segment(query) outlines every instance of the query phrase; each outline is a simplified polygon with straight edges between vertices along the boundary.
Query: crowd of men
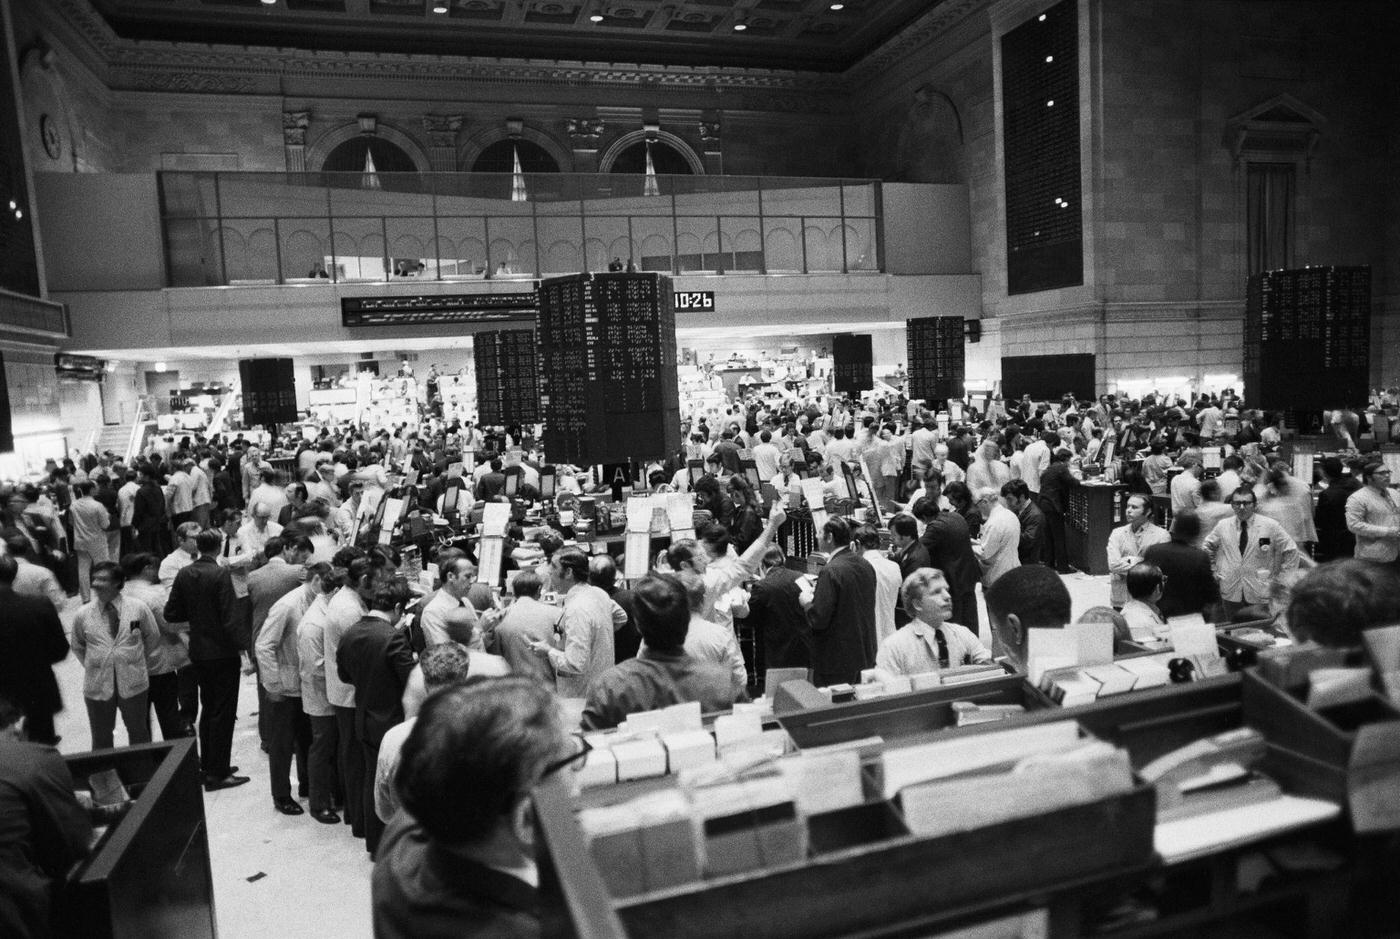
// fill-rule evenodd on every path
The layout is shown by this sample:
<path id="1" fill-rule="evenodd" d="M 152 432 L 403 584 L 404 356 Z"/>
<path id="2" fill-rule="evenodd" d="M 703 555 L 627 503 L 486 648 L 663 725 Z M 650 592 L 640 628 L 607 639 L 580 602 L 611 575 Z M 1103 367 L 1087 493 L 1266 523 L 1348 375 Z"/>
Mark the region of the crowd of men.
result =
<path id="1" fill-rule="evenodd" d="M 529 913 L 527 793 L 535 782 L 577 760 L 553 701 L 581 698 L 583 728 L 612 728 L 629 714 L 690 700 L 718 711 L 757 690 L 757 666 L 810 668 L 818 686 L 860 682 L 863 673 L 914 674 L 999 659 L 1022 664 L 1027 629 L 1068 624 L 1066 502 L 1077 477 L 1098 471 L 1110 442 L 1132 493 L 1109 543 L 1110 609 L 1124 639 L 1149 637 L 1177 612 L 1249 616 L 1302 566 L 1352 555 L 1394 567 L 1400 548 L 1400 507 L 1383 463 L 1324 461 L 1321 497 L 1275 458 L 1279 428 L 1228 395 L 1194 401 L 992 402 L 948 425 L 906 399 L 747 401 L 721 417 L 693 419 L 677 452 L 632 471 L 647 490 L 694 492 L 696 537 L 671 543 L 647 576 L 623 587 L 613 558 L 565 546 L 556 532 L 537 532 L 538 553 L 508 551 L 500 579 L 479 584 L 476 553 L 427 533 L 413 536 L 437 567 L 431 591 L 404 579 L 398 539 L 381 545 L 364 512 L 413 472 L 422 516 L 483 501 L 539 498 L 542 476 L 553 475 L 561 492 L 611 488 L 584 468 L 550 467 L 521 427 L 489 434 L 506 451 L 460 474 L 449 469 L 488 440 L 482 429 L 430 417 L 418 428 L 332 428 L 288 444 L 279 471 L 244 437 L 161 439 L 129 467 L 107 455 L 53 467 L 43 485 L 13 489 L 4 514 L 0 593 L 0 694 L 15 699 L 32 741 L 54 744 L 53 714 L 61 705 L 49 666 L 72 651 L 84 667 L 83 695 L 95 747 L 112 746 L 118 714 L 132 744 L 152 739 L 151 713 L 165 739 L 196 734 L 206 791 L 250 782 L 230 760 L 242 673 L 258 674 L 258 725 L 275 810 L 347 827 L 380 862 L 375 875 L 377 930 L 403 936 L 423 928 L 424 896 L 459 878 L 426 934 L 448 933 L 456 915 L 513 923 Z M 802 471 L 819 478 L 832 515 L 815 533 L 824 562 L 814 577 L 790 569 L 782 546 Z M 498 790 L 479 805 L 435 797 L 466 780 L 491 780 Z M 1204 446 L 1225 446 L 1220 475 L 1202 479 Z M 57 614 L 71 591 L 81 598 L 67 642 Z M 991 649 L 979 640 L 978 585 L 991 618 Z M 1153 495 L 1171 499 L 1171 530 L 1156 525 Z M 745 662 L 738 623 L 751 628 L 759 646 Z M 869 503 L 895 511 L 883 534 Z M 526 541 L 515 525 L 507 547 Z"/>

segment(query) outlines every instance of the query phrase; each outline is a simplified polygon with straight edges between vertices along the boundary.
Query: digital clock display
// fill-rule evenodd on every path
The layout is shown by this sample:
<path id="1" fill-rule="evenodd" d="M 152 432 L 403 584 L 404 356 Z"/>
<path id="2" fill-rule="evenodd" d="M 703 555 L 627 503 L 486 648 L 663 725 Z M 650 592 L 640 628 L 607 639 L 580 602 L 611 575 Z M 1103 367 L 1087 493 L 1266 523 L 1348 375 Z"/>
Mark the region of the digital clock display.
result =
<path id="1" fill-rule="evenodd" d="M 688 292 L 676 291 L 674 295 L 675 308 L 678 312 L 687 311 L 713 311 L 715 307 L 715 295 L 713 291 L 692 291 Z"/>

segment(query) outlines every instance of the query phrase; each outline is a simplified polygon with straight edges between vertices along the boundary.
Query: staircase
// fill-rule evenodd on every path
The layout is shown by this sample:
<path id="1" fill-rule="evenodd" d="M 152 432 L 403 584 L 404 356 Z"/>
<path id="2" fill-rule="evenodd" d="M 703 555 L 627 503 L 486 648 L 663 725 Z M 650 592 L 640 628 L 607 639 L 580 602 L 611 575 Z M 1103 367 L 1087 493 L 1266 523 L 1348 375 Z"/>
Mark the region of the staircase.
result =
<path id="1" fill-rule="evenodd" d="M 95 435 L 92 445 L 92 451 L 98 455 L 109 450 L 117 456 L 124 456 L 130 439 L 132 429 L 130 424 L 112 424 L 101 427 Z"/>

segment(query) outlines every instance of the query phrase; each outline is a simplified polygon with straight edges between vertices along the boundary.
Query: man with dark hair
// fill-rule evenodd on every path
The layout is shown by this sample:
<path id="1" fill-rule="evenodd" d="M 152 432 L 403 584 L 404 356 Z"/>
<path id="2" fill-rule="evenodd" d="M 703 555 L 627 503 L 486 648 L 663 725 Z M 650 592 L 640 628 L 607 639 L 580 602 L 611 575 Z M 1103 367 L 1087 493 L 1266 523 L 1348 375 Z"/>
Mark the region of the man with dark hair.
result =
<path id="1" fill-rule="evenodd" d="M 943 512 L 935 498 L 924 498 L 915 502 L 911 509 L 914 517 L 926 522 L 920 541 L 930 566 L 943 572 L 953 599 L 953 620 L 976 632 L 980 623 L 976 600 L 976 587 L 982 573 L 967 523 L 961 514 L 955 511 Z"/>
<path id="2" fill-rule="evenodd" d="M 1134 565 L 1126 572 L 1125 583 L 1130 598 L 1124 605 L 1121 612 L 1133 639 L 1142 640 L 1155 638 L 1165 633 L 1166 621 L 1158 605 L 1161 598 L 1165 579 L 1162 570 L 1151 562 L 1143 561 Z"/>
<path id="3" fill-rule="evenodd" d="M 522 571 L 513 579 L 512 588 L 515 599 L 494 629 L 494 643 L 492 651 L 506 659 L 513 673 L 538 679 L 552 689 L 555 679 L 547 659 L 533 653 L 530 647 L 533 642 L 551 642 L 562 618 L 562 611 L 557 607 L 539 602 L 544 581 L 533 571 Z"/>
<path id="4" fill-rule="evenodd" d="M 135 553 L 122 557 L 121 568 L 126 580 L 122 593 L 125 598 L 142 603 L 149 609 L 161 638 L 156 655 L 149 657 L 147 662 L 149 679 L 148 700 L 158 722 L 164 740 L 194 735 L 193 727 L 181 716 L 179 704 L 179 670 L 188 666 L 188 640 L 181 628 L 166 621 L 163 613 L 168 591 L 158 583 L 157 558 L 150 553 Z"/>
<path id="5" fill-rule="evenodd" d="M 1275 520 L 1256 515 L 1257 498 L 1253 488 L 1242 486 L 1229 498 L 1234 517 L 1222 519 L 1205 539 L 1204 550 L 1210 556 L 1226 615 L 1233 617 L 1247 606 L 1261 606 L 1267 603 L 1270 582 L 1282 572 L 1298 569 L 1299 552 L 1295 542 Z"/>
<path id="6" fill-rule="evenodd" d="M 993 636 L 993 653 L 1017 670 L 1024 670 L 1027 665 L 1027 650 L 1028 630 L 1035 628 L 1064 628 L 1071 619 L 1071 599 L 1060 575 L 1041 565 L 1028 565 L 1012 569 L 997 579 L 987 590 L 985 595 Z"/>
<path id="7" fill-rule="evenodd" d="M 53 715 L 63 707 L 52 666 L 66 658 L 69 649 L 63 626 L 53 605 L 48 599 L 17 594 L 13 588 L 18 566 L 13 556 L 0 555 L 0 693 L 23 709 L 28 738 L 36 743 L 56 744 Z"/>
<path id="8" fill-rule="evenodd" d="M 1186 510 L 1173 516 L 1169 542 L 1154 544 L 1144 550 L 1142 560 L 1152 563 L 1162 571 L 1164 578 L 1163 592 L 1156 605 L 1164 618 L 1199 613 L 1213 622 L 1219 614 L 1219 587 L 1212 571 L 1209 556 L 1195 544 L 1199 537 L 1200 522 L 1195 512 Z"/>
<path id="9" fill-rule="evenodd" d="M 1034 494 L 1029 490 L 1025 481 L 1012 479 L 1001 487 L 1001 497 L 1007 508 L 1016 515 L 1020 528 L 1017 554 L 1020 565 L 1040 564 L 1044 555 L 1045 541 L 1045 517 L 1038 505 Z"/>
<path id="10" fill-rule="evenodd" d="M 379 745 L 385 732 L 405 719 L 401 700 L 415 662 L 406 632 L 395 627 L 410 596 L 407 583 L 394 578 L 376 591 L 371 602 L 371 609 L 341 637 L 338 649 L 337 666 L 339 678 L 355 688 L 355 737 L 361 747 L 363 772 L 359 790 L 346 792 L 347 801 L 360 800 L 367 849 L 372 856 L 376 853 L 384 825 L 374 810 L 374 780 L 371 768 L 377 766 Z"/>
<path id="11" fill-rule="evenodd" d="M 1288 627 L 1296 638 L 1335 648 L 1347 648 L 1361 645 L 1363 631 L 1375 627 L 1393 625 L 1400 621 L 1400 574 L 1390 567 L 1356 559 L 1343 559 L 1322 565 L 1306 574 L 1293 588 L 1287 612 Z"/>
<path id="12" fill-rule="evenodd" d="M 1347 528 L 1355 537 L 1354 557 L 1391 564 L 1400 559 L 1400 499 L 1391 488 L 1391 471 L 1385 463 L 1370 462 L 1362 470 L 1362 486 L 1350 495 L 1346 502 L 1345 513 Z"/>
<path id="13" fill-rule="evenodd" d="M 1049 465 L 1042 475 L 1039 497 L 1039 504 L 1045 523 L 1046 536 L 1041 560 L 1059 573 L 1070 573 L 1066 540 L 1065 515 L 1067 511 L 1069 491 L 1076 483 L 1070 468 L 1071 453 L 1069 449 L 1060 448 L 1052 452 Z"/>
<path id="14" fill-rule="evenodd" d="M 1144 493 L 1131 493 L 1126 498 L 1123 512 L 1128 524 L 1113 529 L 1110 533 L 1106 548 L 1107 565 L 1110 573 L 1110 603 L 1114 609 L 1121 609 L 1129 599 L 1125 580 L 1127 571 L 1142 560 L 1147 549 L 1154 545 L 1167 542 L 1170 536 L 1154 523 L 1151 497 Z"/>
<path id="15" fill-rule="evenodd" d="M 200 697 L 199 735 L 201 764 L 206 792 L 246 784 L 250 777 L 236 775 L 230 760 L 240 678 L 240 653 L 246 654 L 248 635 L 237 605 L 229 572 L 217 563 L 217 555 L 224 541 L 220 532 L 209 528 L 195 536 L 199 557 L 177 574 L 163 613 L 167 623 L 189 623 L 191 669 Z"/>
<path id="16" fill-rule="evenodd" d="M 818 576 L 813 591 L 801 594 L 812 631 L 814 679 L 819 686 L 859 682 L 860 672 L 874 664 L 877 647 L 875 616 L 876 575 L 872 567 L 855 553 L 851 546 L 851 527 L 845 519 L 837 517 L 827 520 L 820 534 L 819 549 L 827 553 L 828 559 Z"/>
<path id="17" fill-rule="evenodd" d="M 121 713 L 129 744 L 150 743 L 147 660 L 159 658 L 162 640 L 150 611 L 144 603 L 121 596 L 125 578 L 120 567 L 113 562 L 99 562 L 93 566 L 92 577 L 93 599 L 79 610 L 74 620 L 71 643 L 75 656 L 84 667 L 83 693 L 90 721 L 93 750 L 109 749 L 114 746 L 113 735 L 117 713 Z"/>
<path id="18" fill-rule="evenodd" d="M 617 726 L 627 715 L 689 701 L 699 701 L 704 712 L 729 708 L 737 697 L 729 670 L 713 664 L 697 662 L 684 651 L 691 617 L 690 601 L 683 583 L 674 575 L 662 574 L 641 579 L 634 591 L 639 626 L 644 644 L 636 657 L 607 668 L 589 687 L 583 718 L 584 729 L 604 729 Z"/>
<path id="19" fill-rule="evenodd" d="M 588 584 L 588 558 L 576 548 L 558 551 L 550 561 L 549 570 L 555 589 L 563 595 L 563 649 L 556 648 L 546 642 L 537 641 L 530 645 L 535 654 L 546 657 L 555 672 L 557 690 L 562 697 L 585 697 L 591 682 L 615 664 L 612 601 L 602 590 Z"/>
<path id="20" fill-rule="evenodd" d="M 748 622 L 763 648 L 765 668 L 810 667 L 812 659 L 810 625 L 800 602 L 800 575 L 785 566 L 786 556 L 781 546 L 770 546 L 762 557 L 759 580 L 751 588 Z"/>
<path id="21" fill-rule="evenodd" d="M 52 915 L 55 885 L 62 883 L 74 863 L 87 855 L 92 838 L 92 824 L 73 794 L 77 788 L 65 761 L 52 746 L 20 739 L 18 723 L 24 713 L 13 703 L 0 697 L 0 831 L 4 836 L 0 841 L 0 937 L 45 937 L 53 935 Z M 0 617 L 0 636 L 6 630 L 5 617 Z"/>
<path id="22" fill-rule="evenodd" d="M 134 497 L 132 523 L 136 544 L 140 550 L 160 555 L 167 549 L 168 535 L 168 524 L 165 495 L 160 486 L 157 470 L 149 464 L 141 468 L 139 487 Z"/>
<path id="23" fill-rule="evenodd" d="M 546 775 L 569 766 L 582 752 L 570 755 L 552 694 L 525 678 L 502 678 L 451 686 L 430 698 L 403 747 L 395 785 L 403 807 L 386 830 L 372 883 L 374 934 L 381 939 L 471 939 L 475 937 L 523 937 L 539 935 L 535 832 L 529 795 Z"/>
<path id="24" fill-rule="evenodd" d="M 1353 556 L 1356 542 L 1355 536 L 1347 526 L 1346 505 L 1349 498 L 1362 484 L 1346 468 L 1338 457 L 1327 457 L 1320 462 L 1327 487 L 1317 496 L 1314 519 L 1318 537 L 1315 555 L 1319 562 Z"/>
<path id="25" fill-rule="evenodd" d="M 878 530 L 870 524 L 860 524 L 852 530 L 852 545 L 854 552 L 876 572 L 875 609 L 876 647 L 894 633 L 897 628 L 895 614 L 900 604 L 900 586 L 903 581 L 899 566 L 880 551 L 880 538 Z"/>
<path id="26" fill-rule="evenodd" d="M 900 566 L 901 582 L 917 570 L 926 567 L 932 566 L 928 550 L 920 541 L 917 520 L 913 514 L 901 513 L 891 518 L 888 524 L 891 535 L 892 546 L 889 552 L 890 559 Z M 905 610 L 902 601 L 896 610 L 896 626 L 901 627 L 910 621 L 912 615 Z"/>
<path id="27" fill-rule="evenodd" d="M 268 747 L 271 790 L 275 808 L 285 815 L 300 815 L 303 811 L 291 795 L 289 778 L 293 757 L 296 763 L 300 794 L 309 794 L 308 755 L 312 740 L 312 726 L 302 707 L 301 678 L 297 626 L 311 605 L 322 593 L 323 578 L 331 572 L 330 564 L 323 562 L 305 568 L 303 583 L 287 592 L 272 604 L 254 641 L 254 651 L 263 703 L 259 710 L 267 709 L 266 724 L 260 718 L 260 730 L 265 730 Z"/>

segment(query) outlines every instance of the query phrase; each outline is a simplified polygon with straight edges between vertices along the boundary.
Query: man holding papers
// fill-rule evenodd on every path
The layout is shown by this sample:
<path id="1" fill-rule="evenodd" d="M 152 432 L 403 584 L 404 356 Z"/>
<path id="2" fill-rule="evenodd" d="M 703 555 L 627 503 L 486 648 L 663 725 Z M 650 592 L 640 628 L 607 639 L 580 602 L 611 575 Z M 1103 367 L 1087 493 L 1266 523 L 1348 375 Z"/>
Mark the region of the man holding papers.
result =
<path id="1" fill-rule="evenodd" d="M 946 580 L 940 571 L 928 567 L 910 574 L 902 583 L 903 606 L 916 617 L 880 644 L 875 667 L 894 675 L 915 675 L 968 664 L 984 664 L 992 661 L 991 653 L 968 628 L 947 621 L 952 611 L 952 600 Z"/>
<path id="2" fill-rule="evenodd" d="M 1031 629 L 1063 629 L 1071 620 L 1071 599 L 1060 575 L 1044 565 L 1027 565 L 1010 570 L 987 589 L 985 597 L 993 633 L 993 649 L 999 659 L 1019 671 L 1028 668 L 1028 634 Z"/>

